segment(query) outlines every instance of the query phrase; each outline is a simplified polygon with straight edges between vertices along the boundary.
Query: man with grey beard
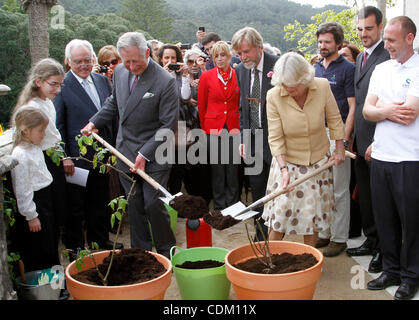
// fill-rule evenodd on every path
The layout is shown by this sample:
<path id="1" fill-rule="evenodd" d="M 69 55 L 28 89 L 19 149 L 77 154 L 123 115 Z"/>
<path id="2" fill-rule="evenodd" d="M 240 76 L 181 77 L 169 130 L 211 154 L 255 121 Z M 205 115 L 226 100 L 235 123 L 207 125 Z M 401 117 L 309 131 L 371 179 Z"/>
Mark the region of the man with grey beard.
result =
<path id="1" fill-rule="evenodd" d="M 246 163 L 246 158 L 253 156 L 255 167 L 262 162 L 261 171 L 257 174 L 249 175 L 249 181 L 252 192 L 252 200 L 256 201 L 265 195 L 267 183 L 272 157 L 268 142 L 268 134 L 266 110 L 266 94 L 268 90 L 272 88 L 271 81 L 271 74 L 274 66 L 279 57 L 263 51 L 263 39 L 256 29 L 250 27 L 246 27 L 236 32 L 232 39 L 232 48 L 236 51 L 242 61 L 236 68 L 237 81 L 240 91 L 240 104 L 239 109 L 240 117 L 240 128 L 241 134 L 240 155 L 244 158 Z M 264 208 L 259 208 L 260 214 L 254 217 L 255 221 L 260 218 L 259 222 L 266 237 L 267 235 L 267 229 L 261 217 Z M 257 227 L 256 239 L 262 241 L 263 237 L 259 229 Z M 244 134 L 244 130 L 251 131 L 250 139 L 245 138 L 249 135 Z"/>

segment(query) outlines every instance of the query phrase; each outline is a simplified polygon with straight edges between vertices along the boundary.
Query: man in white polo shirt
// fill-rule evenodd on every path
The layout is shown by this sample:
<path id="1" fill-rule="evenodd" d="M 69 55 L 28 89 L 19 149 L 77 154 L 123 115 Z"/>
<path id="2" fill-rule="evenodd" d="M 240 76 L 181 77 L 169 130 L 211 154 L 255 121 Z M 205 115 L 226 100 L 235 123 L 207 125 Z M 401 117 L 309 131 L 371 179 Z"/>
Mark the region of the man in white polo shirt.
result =
<path id="1" fill-rule="evenodd" d="M 383 255 L 383 273 L 376 279 L 369 282 L 366 287 L 371 290 L 381 290 L 393 285 L 400 285 L 394 296 L 395 299 L 411 299 L 415 294 L 419 286 L 419 216 L 418 212 L 419 204 L 419 121 L 418 114 L 419 106 L 406 101 L 407 95 L 417 95 L 419 90 L 414 88 L 419 68 L 419 55 L 414 52 L 413 43 L 416 33 L 416 26 L 406 15 L 390 19 L 385 29 L 384 34 L 385 47 L 389 52 L 392 59 L 376 66 L 371 78 L 363 113 L 366 120 L 377 122 L 372 148 L 371 179 L 371 189 L 373 210 Z"/>

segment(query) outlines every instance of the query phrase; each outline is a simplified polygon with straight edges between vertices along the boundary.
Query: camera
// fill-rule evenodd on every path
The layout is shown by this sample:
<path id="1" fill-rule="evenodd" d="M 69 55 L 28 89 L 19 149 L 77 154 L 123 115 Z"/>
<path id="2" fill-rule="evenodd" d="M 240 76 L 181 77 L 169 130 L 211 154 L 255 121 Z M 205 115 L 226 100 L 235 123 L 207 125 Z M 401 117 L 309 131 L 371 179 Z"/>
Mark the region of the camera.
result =
<path id="1" fill-rule="evenodd" d="M 191 45 L 189 44 L 181 44 L 181 49 L 183 50 L 184 49 L 188 50 L 191 49 Z"/>
<path id="2" fill-rule="evenodd" d="M 201 56 L 204 60 L 206 62 L 211 60 L 211 57 L 205 53 L 201 53 Z"/>
<path id="3" fill-rule="evenodd" d="M 194 72 L 193 74 L 193 78 L 194 80 L 199 79 L 199 73 L 198 72 Z"/>
<path id="4" fill-rule="evenodd" d="M 169 70 L 175 70 L 175 71 L 179 70 L 181 66 L 178 64 L 169 64 L 168 67 Z"/>
<path id="5" fill-rule="evenodd" d="M 99 69 L 99 73 L 107 73 L 108 71 L 108 67 L 106 66 L 100 66 Z"/>

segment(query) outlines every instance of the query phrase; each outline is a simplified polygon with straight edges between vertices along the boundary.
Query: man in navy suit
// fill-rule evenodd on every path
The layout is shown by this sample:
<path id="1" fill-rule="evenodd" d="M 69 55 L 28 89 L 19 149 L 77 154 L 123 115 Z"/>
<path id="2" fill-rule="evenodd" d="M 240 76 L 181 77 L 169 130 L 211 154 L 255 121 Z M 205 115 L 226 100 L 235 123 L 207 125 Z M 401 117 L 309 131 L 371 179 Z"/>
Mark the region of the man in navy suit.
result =
<path id="1" fill-rule="evenodd" d="M 249 27 L 245 27 L 235 33 L 232 39 L 232 47 L 239 55 L 241 62 L 236 68 L 237 81 L 240 91 L 240 102 L 239 111 L 240 129 L 242 137 L 242 143 L 240 146 L 240 155 L 245 159 L 250 156 L 255 159 L 255 167 L 262 167 L 257 174 L 249 174 L 249 181 L 252 191 L 252 199 L 255 201 L 265 196 L 266 189 L 272 157 L 268 141 L 268 131 L 266 111 L 266 94 L 268 90 L 272 88 L 271 81 L 271 74 L 274 66 L 279 57 L 263 51 L 263 39 L 256 29 Z M 264 208 L 260 208 L 260 214 L 254 219 L 259 219 L 265 235 L 267 237 L 267 229 L 261 217 Z M 255 84 L 255 75 L 257 73 L 258 93 L 252 92 Z M 256 238 L 263 242 L 263 236 L 257 227 Z M 251 131 L 249 144 L 246 140 L 245 129 Z M 260 152 L 257 152 L 256 147 L 260 147 Z M 261 137 L 261 144 L 257 137 Z"/>
<path id="2" fill-rule="evenodd" d="M 111 87 L 106 77 L 96 73 L 92 73 L 92 68 L 95 61 L 93 47 L 88 41 L 75 39 L 67 44 L 65 51 L 71 70 L 66 73 L 61 91 L 54 100 L 57 116 L 57 127 L 65 144 L 66 154 L 70 157 L 79 156 L 79 147 L 75 138 L 88 120 L 99 110 L 106 99 L 111 93 Z M 89 163 L 83 160 L 73 161 L 69 159 L 63 161 L 64 170 L 67 176 L 75 175 L 75 167 L 90 170 L 85 188 L 75 184 L 69 184 L 68 192 L 71 202 L 70 213 L 66 223 L 66 232 L 65 243 L 67 248 L 75 250 L 79 248 L 84 248 L 84 237 L 82 225 L 83 218 L 85 220 L 87 232 L 87 243 L 97 242 L 100 248 L 111 249 L 113 244 L 109 239 L 109 215 L 107 209 L 107 205 L 109 201 L 109 178 L 107 174 L 102 174 Z M 101 133 L 104 139 L 112 144 L 112 125 L 108 125 Z M 90 147 L 85 157 L 92 160 L 94 152 Z M 118 248 L 123 247 L 119 243 Z"/>

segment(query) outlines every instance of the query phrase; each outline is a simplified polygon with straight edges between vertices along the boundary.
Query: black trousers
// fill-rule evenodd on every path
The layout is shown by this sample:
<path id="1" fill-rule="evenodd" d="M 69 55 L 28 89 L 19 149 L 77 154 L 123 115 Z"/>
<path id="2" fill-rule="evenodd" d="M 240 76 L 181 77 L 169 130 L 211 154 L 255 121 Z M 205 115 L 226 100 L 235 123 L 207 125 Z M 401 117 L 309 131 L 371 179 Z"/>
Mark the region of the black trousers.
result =
<path id="1" fill-rule="evenodd" d="M 258 160 L 261 161 L 263 161 L 262 170 L 259 175 L 250 175 L 248 176 L 251 189 L 252 193 L 252 200 L 253 202 L 258 200 L 266 195 L 266 189 L 269 176 L 270 166 L 271 164 L 266 163 L 263 159 Z M 265 221 L 261 218 L 263 211 L 263 206 L 255 210 L 260 213 L 254 217 L 254 221 L 256 232 L 256 240 L 263 241 L 263 237 L 259 226 L 259 224 L 266 238 L 268 235 L 268 228 L 265 224 Z M 250 152 L 252 157 L 255 157 L 256 152 L 255 143 L 255 137 L 252 133 L 251 138 L 251 148 Z M 260 154 L 260 158 L 263 156 Z M 259 159 L 257 157 L 255 161 Z"/>
<path id="2" fill-rule="evenodd" d="M 56 219 L 59 226 L 64 226 L 66 220 L 68 215 L 69 205 L 67 198 L 68 196 L 67 183 L 65 177 L 64 169 L 62 163 L 58 166 L 53 162 L 49 156 L 47 156 L 45 151 L 43 151 L 46 165 L 53 178 L 53 181 L 51 185 L 51 189 L 53 196 L 53 201 L 54 211 L 56 215 Z"/>
<path id="3" fill-rule="evenodd" d="M 383 271 L 395 277 L 399 277 L 404 281 L 414 285 L 419 285 L 419 216 L 418 212 L 419 206 L 419 189 L 418 185 L 419 177 L 419 161 L 409 161 L 397 163 L 385 162 L 373 159 L 371 166 L 371 185 L 373 209 L 378 232 L 380 239 L 380 246 L 383 257 Z"/>
<path id="4" fill-rule="evenodd" d="M 221 135 L 215 135 L 207 134 L 207 141 L 208 149 L 210 154 L 214 152 L 213 148 L 218 147 L 218 159 L 210 159 L 212 192 L 213 198 L 214 210 L 222 210 L 234 204 L 239 201 L 239 164 L 234 164 L 234 155 L 238 156 L 238 145 L 234 144 L 233 135 L 229 136 L 228 145 L 222 145 L 221 139 Z M 224 159 L 229 161 L 222 161 L 226 156 L 225 152 L 228 152 L 228 159 Z M 215 164 L 213 160 L 217 160 Z"/>
<path id="5" fill-rule="evenodd" d="M 84 240 L 83 219 L 85 222 L 87 243 L 95 242 L 101 245 L 109 240 L 109 227 L 110 219 L 108 211 L 109 195 L 109 175 L 100 173 L 96 170 L 90 170 L 86 187 L 73 184 L 68 184 L 68 198 L 70 202 L 70 208 L 66 224 L 66 237 L 65 241 L 66 247 L 71 249 L 84 248 Z"/>
<path id="6" fill-rule="evenodd" d="M 378 234 L 374 216 L 373 211 L 371 195 L 371 184 L 370 179 L 371 163 L 367 161 L 362 156 L 357 156 L 355 163 L 355 172 L 357 184 L 358 186 L 359 204 L 361 216 L 362 228 L 363 232 L 367 239 L 366 241 L 370 247 L 374 249 L 379 250 L 380 247 Z"/>
<path id="7" fill-rule="evenodd" d="M 58 249 L 58 231 L 56 217 L 53 206 L 53 195 L 51 186 L 48 186 L 35 192 L 33 198 L 41 225 L 41 230 L 38 232 L 31 232 L 25 217 L 20 214 L 16 214 L 16 233 L 13 237 L 16 242 L 16 247 L 24 263 L 26 272 L 45 269 L 60 264 Z"/>

